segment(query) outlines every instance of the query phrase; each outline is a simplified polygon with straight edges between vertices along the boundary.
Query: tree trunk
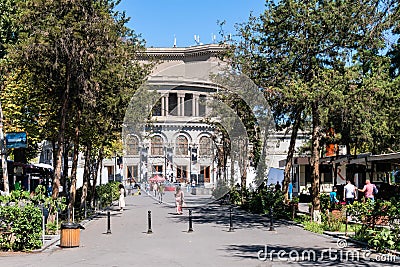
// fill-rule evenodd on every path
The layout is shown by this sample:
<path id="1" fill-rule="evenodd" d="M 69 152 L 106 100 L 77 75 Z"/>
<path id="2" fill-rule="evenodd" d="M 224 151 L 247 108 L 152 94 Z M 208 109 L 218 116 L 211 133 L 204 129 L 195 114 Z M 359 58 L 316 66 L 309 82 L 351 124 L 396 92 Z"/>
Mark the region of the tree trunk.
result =
<path id="1" fill-rule="evenodd" d="M 52 146 L 52 164 L 54 168 L 56 166 L 57 156 L 57 148 L 56 150 L 57 146 L 56 145 L 57 141 L 54 137 L 51 142 Z M 53 177 L 52 177 L 53 179 L 55 178 Z"/>
<path id="2" fill-rule="evenodd" d="M 320 200 L 319 196 L 320 182 L 319 163 L 320 157 L 319 152 L 320 154 L 320 141 L 321 137 L 320 132 L 321 125 L 318 107 L 318 101 L 312 105 L 312 123 L 313 127 L 312 132 L 312 153 L 310 162 L 312 170 L 311 176 L 312 180 L 312 200 L 313 210 L 318 214 L 320 210 Z"/>
<path id="3" fill-rule="evenodd" d="M 230 141 L 229 139 L 229 143 L 225 137 L 223 140 L 223 152 L 222 150 L 223 156 L 223 171 L 224 181 L 227 185 L 228 184 L 227 169 L 227 165 L 228 157 L 230 154 Z"/>
<path id="4" fill-rule="evenodd" d="M 84 169 L 83 178 L 83 182 L 84 186 L 86 183 L 88 189 L 89 188 L 90 188 L 89 178 L 90 176 L 90 167 L 91 161 L 90 157 L 91 151 L 91 144 L 89 144 L 86 146 L 85 159 Z M 86 201 L 86 197 L 87 197 L 86 195 L 85 198 L 84 197 L 83 201 Z M 90 199 L 89 200 L 90 202 Z M 81 203 L 82 205 L 82 202 Z"/>
<path id="5" fill-rule="evenodd" d="M 294 123 L 292 129 L 291 137 L 287 155 L 284 173 L 284 179 L 282 187 L 282 192 L 284 192 L 284 199 L 285 203 L 288 203 L 289 199 L 288 194 L 288 186 L 290 182 L 291 174 L 292 162 L 295 149 L 296 139 L 298 134 L 298 130 L 300 126 L 302 110 L 298 109 L 296 114 Z"/>
<path id="6" fill-rule="evenodd" d="M 66 119 L 68 111 L 69 98 L 70 84 L 70 74 L 67 66 L 66 74 L 65 89 L 64 93 L 62 106 L 61 111 L 61 115 L 60 113 L 61 118 L 57 145 L 58 143 L 58 148 L 56 156 L 56 161 L 52 192 L 52 198 L 55 199 L 58 197 L 60 182 L 61 176 L 62 154 L 63 156 L 64 145 L 66 126 Z"/>
<path id="7" fill-rule="evenodd" d="M 230 187 L 232 187 L 236 184 L 234 184 L 235 180 L 235 162 L 237 159 L 236 155 L 234 154 L 236 153 L 232 153 L 231 156 L 230 174 L 230 184 L 229 182 Z"/>
<path id="8" fill-rule="evenodd" d="M 93 206 L 95 206 L 95 199 L 96 188 L 98 173 L 100 166 L 101 161 L 102 163 L 103 157 L 103 148 L 100 148 L 99 151 L 97 159 L 95 165 L 95 171 L 93 175 L 94 175 L 93 180 L 92 190 L 93 202 Z"/>
<path id="9" fill-rule="evenodd" d="M 71 212 L 74 206 L 76 198 L 76 183 L 77 177 L 76 179 L 77 173 L 78 160 L 79 154 L 79 141 L 80 133 L 79 129 L 80 117 L 80 112 L 78 112 L 77 116 L 77 120 L 75 130 L 74 142 L 73 153 L 73 160 L 71 170 L 71 178 L 70 197 L 70 201 L 69 206 Z"/>
<path id="10" fill-rule="evenodd" d="M 244 196 L 246 188 L 247 180 L 247 173 L 248 153 L 248 139 L 246 138 L 243 140 L 240 139 L 238 140 L 242 142 L 239 144 L 241 148 L 239 151 L 241 151 L 239 158 L 241 178 L 241 200 L 243 204 L 245 200 Z"/>
<path id="11" fill-rule="evenodd" d="M 68 160 L 68 156 L 70 148 L 70 146 L 69 141 L 68 143 L 65 147 L 65 151 L 63 156 L 64 158 L 64 162 L 62 178 L 60 183 L 63 187 L 63 194 L 61 195 L 66 195 L 68 189 L 66 186 L 67 183 L 66 182 L 68 178 L 68 164 L 69 164 Z"/>

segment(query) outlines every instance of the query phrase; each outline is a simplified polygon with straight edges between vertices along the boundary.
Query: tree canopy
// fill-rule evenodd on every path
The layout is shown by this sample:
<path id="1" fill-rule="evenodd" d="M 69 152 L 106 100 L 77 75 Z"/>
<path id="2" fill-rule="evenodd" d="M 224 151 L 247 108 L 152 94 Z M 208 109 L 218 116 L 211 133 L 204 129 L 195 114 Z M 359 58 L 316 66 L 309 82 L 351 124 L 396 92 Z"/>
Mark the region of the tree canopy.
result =
<path id="1" fill-rule="evenodd" d="M 53 196 L 57 197 L 59 182 L 61 175 L 61 161 L 67 140 L 73 140 L 77 150 L 82 143 L 86 147 L 110 145 L 112 139 L 120 137 L 116 132 L 120 132 L 124 111 L 129 100 L 135 90 L 142 82 L 148 71 L 147 67 L 138 63 L 135 59 L 144 48 L 144 42 L 130 29 L 125 26 L 128 21 L 124 12 L 114 11 L 119 1 L 56 0 L 52 1 L 38 0 L 19 1 L 18 6 L 20 15 L 11 18 L 21 27 L 18 33 L 18 41 L 7 48 L 7 67 L 9 71 L 8 80 L 17 75 L 16 80 L 25 82 L 18 88 L 6 92 L 22 95 L 24 88 L 29 88 L 25 94 L 25 104 L 35 111 L 34 115 L 43 119 L 39 122 L 43 128 L 41 138 L 57 141 L 57 149 L 55 168 L 55 177 L 53 187 Z M 11 112 L 6 115 L 19 117 L 20 113 Z M 29 118 L 27 125 L 33 123 L 35 119 Z M 9 94 L 3 98 L 10 98 Z"/>
<path id="2" fill-rule="evenodd" d="M 385 47 L 384 34 L 391 26 L 392 18 L 396 2 L 387 0 L 343 1 L 337 0 L 327 1 L 313 0 L 309 1 L 289 0 L 267 1 L 264 13 L 257 17 L 251 16 L 248 21 L 238 26 L 238 40 L 232 44 L 231 60 L 235 66 L 264 88 L 265 95 L 271 104 L 278 125 L 300 127 L 309 122 L 312 145 L 311 151 L 313 207 L 319 211 L 319 159 L 322 149 L 321 141 L 329 129 L 336 126 L 335 133 L 345 133 L 345 127 L 337 127 L 337 116 L 332 116 L 339 113 L 348 124 L 356 126 L 349 132 L 341 136 L 348 137 L 347 142 L 352 143 L 367 142 L 372 134 L 374 127 L 382 118 L 382 114 L 374 103 L 378 98 L 383 96 L 388 77 L 384 73 L 386 61 L 379 56 L 379 52 Z M 366 126 L 364 118 L 368 118 L 370 124 Z M 357 90 L 357 93 L 349 93 L 350 89 Z M 297 137 L 292 135 L 292 139 Z"/>

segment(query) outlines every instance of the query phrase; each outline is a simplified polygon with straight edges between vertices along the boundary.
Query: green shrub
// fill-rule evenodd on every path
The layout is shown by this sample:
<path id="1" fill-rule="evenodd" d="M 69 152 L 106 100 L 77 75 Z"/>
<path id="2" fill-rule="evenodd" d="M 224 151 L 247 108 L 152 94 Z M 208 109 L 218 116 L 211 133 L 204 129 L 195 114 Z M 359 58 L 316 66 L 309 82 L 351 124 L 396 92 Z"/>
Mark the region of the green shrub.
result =
<path id="1" fill-rule="evenodd" d="M 54 217 L 57 212 L 66 208 L 66 201 L 65 197 L 54 199 L 46 196 L 46 190 L 44 186 L 40 185 L 35 190 L 35 194 L 31 196 L 28 191 L 14 190 L 7 196 L 3 196 L 1 199 L 3 206 L 0 206 L 0 228 L 6 232 L 11 232 L 12 239 L 8 233 L 0 237 L 0 250 L 4 250 L 27 251 L 40 248 L 42 244 L 41 240 L 42 228 L 42 212 L 41 208 L 44 207 L 49 210 L 49 218 Z"/>
<path id="2" fill-rule="evenodd" d="M 330 196 L 327 194 L 322 193 L 319 195 L 320 201 L 320 207 L 321 213 L 325 213 L 327 210 L 331 208 L 330 203 Z"/>
<path id="3" fill-rule="evenodd" d="M 361 202 L 356 202 L 348 207 L 348 213 L 355 219 L 362 224 L 361 228 L 356 232 L 355 237 L 357 239 L 368 243 L 372 247 L 380 251 L 384 251 L 387 249 L 400 249 L 400 227 L 398 219 L 400 218 L 400 204 L 398 200 L 393 198 L 389 201 L 381 200 Z M 380 227 L 376 227 L 376 224 L 383 220 L 388 222 L 389 228 Z"/>
<path id="4" fill-rule="evenodd" d="M 290 218 L 291 210 L 289 205 L 284 205 L 284 196 L 281 190 L 275 191 L 270 188 L 263 188 L 250 194 L 249 199 L 247 205 L 250 212 L 262 214 L 270 214 L 272 207 L 273 211 L 273 216 L 276 218 L 286 218 L 284 219 Z"/>
<path id="5" fill-rule="evenodd" d="M 120 183 L 118 182 L 109 182 L 109 183 L 102 185 L 96 187 L 96 190 L 95 197 L 98 198 L 102 207 L 110 206 L 112 202 L 113 201 L 118 199 L 119 197 L 119 189 L 118 187 Z M 82 195 L 81 190 L 77 194 L 77 204 L 79 208 L 80 202 L 80 196 Z M 90 189 L 89 191 L 88 189 L 88 195 L 89 193 Z"/>
<path id="6" fill-rule="evenodd" d="M 311 220 L 310 215 L 306 214 L 302 214 L 300 215 L 295 217 L 294 220 L 296 222 L 301 224 L 305 224 L 303 223 Z"/>
<path id="7" fill-rule="evenodd" d="M 21 207 L 17 206 L 4 206 L 0 207 L 0 218 L 4 227 L 12 233 L 13 239 L 6 241 L 3 237 L 1 244 L 1 250 L 6 250 L 10 249 L 18 251 L 29 251 L 35 249 L 40 248 L 42 244 L 40 239 L 42 231 L 41 227 L 42 225 L 42 214 L 40 209 L 36 207 L 32 204 L 27 204 Z"/>
<path id="8" fill-rule="evenodd" d="M 324 230 L 322 224 L 320 224 L 316 222 L 305 221 L 303 224 L 304 225 L 304 229 L 308 231 L 321 234 Z"/>
<path id="9" fill-rule="evenodd" d="M 46 225 L 46 234 L 49 235 L 53 235 L 57 234 L 58 229 L 58 225 L 56 221 L 52 222 L 48 222 Z"/>
<path id="10" fill-rule="evenodd" d="M 323 216 L 323 226 L 324 230 L 336 232 L 341 230 L 342 226 L 346 219 L 343 213 L 342 212 L 339 214 L 334 214 L 331 212 L 330 211 L 327 215 Z"/>
<path id="11" fill-rule="evenodd" d="M 260 193 L 252 192 L 254 193 L 250 196 L 249 205 L 249 209 L 251 212 L 259 214 L 264 213 L 265 207 L 264 209 L 265 204 L 264 206 L 263 196 L 261 192 Z"/>
<path id="12" fill-rule="evenodd" d="M 387 249 L 394 249 L 396 248 L 396 244 L 395 235 L 393 235 L 392 231 L 388 229 L 384 228 L 382 229 L 377 230 L 369 229 L 367 230 L 368 236 L 368 245 L 376 249 L 381 252 L 383 252 Z"/>
<path id="13" fill-rule="evenodd" d="M 240 188 L 234 187 L 232 187 L 229 192 L 230 196 L 230 202 L 234 205 L 241 205 L 242 203 L 242 199 L 241 195 Z"/>

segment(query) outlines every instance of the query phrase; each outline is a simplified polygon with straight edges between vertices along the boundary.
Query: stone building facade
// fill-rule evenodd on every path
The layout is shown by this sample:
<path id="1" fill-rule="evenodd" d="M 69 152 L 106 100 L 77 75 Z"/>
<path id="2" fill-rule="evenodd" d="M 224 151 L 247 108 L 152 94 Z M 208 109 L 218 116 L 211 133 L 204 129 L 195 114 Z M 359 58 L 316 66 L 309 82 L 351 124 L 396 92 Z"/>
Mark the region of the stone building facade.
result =
<path id="1" fill-rule="evenodd" d="M 151 107 L 152 123 L 146 129 L 143 135 L 133 131 L 126 133 L 124 140 L 124 165 L 123 172 L 125 178 L 132 178 L 139 183 L 157 175 L 161 175 L 171 182 L 195 182 L 201 184 L 215 184 L 215 147 L 212 140 L 213 126 L 204 121 L 209 109 L 207 102 L 217 90 L 217 86 L 210 80 L 210 73 L 218 69 L 220 62 L 217 58 L 222 49 L 218 44 L 185 48 L 148 48 L 144 59 L 153 58 L 160 61 L 148 79 L 146 86 L 158 93 L 159 97 Z"/>
<path id="2" fill-rule="evenodd" d="M 218 57 L 223 48 L 214 44 L 182 48 L 147 48 L 143 61 L 153 58 L 159 61 L 149 78 L 146 87 L 157 92 L 159 97 L 152 105 L 151 110 L 152 124 L 144 129 L 145 134 L 139 134 L 129 130 L 124 136 L 124 155 L 121 163 L 115 168 L 116 162 L 110 161 L 105 161 L 104 165 L 107 170 L 106 176 L 112 177 L 115 172 L 121 173 L 125 180 L 131 178 L 140 183 L 156 175 L 160 175 L 172 182 L 185 182 L 194 180 L 198 183 L 211 187 L 215 185 L 217 178 L 216 148 L 214 127 L 206 121 L 211 109 L 207 104 L 220 89 L 211 77 L 226 67 Z M 281 132 L 272 131 L 268 140 L 266 161 L 267 173 L 269 168 L 279 168 L 279 161 L 285 159 L 291 136 Z M 255 175 L 255 170 L 249 164 L 247 172 L 247 184 L 251 183 Z M 227 177 L 230 177 L 232 171 L 236 172 L 237 167 L 231 167 L 230 160 L 226 169 Z M 300 146 L 306 138 L 300 138 L 295 147 Z"/>

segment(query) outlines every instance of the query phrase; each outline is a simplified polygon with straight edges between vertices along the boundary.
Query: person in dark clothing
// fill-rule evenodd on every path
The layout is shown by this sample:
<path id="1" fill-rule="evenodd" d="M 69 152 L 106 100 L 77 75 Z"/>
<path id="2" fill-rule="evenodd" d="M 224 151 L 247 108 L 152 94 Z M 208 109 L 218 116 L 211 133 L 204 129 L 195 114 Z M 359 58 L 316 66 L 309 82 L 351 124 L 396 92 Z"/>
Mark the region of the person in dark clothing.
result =
<path id="1" fill-rule="evenodd" d="M 280 191 L 281 190 L 281 186 L 279 182 L 278 180 L 275 186 L 275 191 Z"/>

